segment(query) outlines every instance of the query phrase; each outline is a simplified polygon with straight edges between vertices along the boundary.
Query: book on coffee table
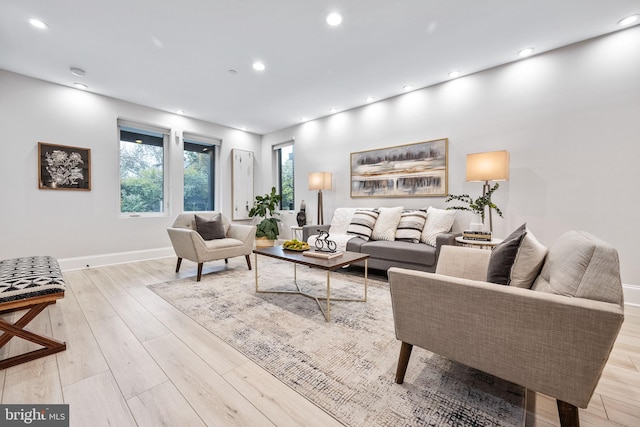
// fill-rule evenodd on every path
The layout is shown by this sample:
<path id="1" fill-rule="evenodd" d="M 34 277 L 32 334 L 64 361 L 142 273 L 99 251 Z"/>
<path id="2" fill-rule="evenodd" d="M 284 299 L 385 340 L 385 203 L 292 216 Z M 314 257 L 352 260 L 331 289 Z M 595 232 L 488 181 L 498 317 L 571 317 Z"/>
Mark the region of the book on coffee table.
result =
<path id="1" fill-rule="evenodd" d="M 310 251 L 307 251 L 303 252 L 304 257 L 305 256 L 320 258 L 325 259 L 330 259 L 338 257 L 343 255 L 343 251 L 332 252 Z"/>

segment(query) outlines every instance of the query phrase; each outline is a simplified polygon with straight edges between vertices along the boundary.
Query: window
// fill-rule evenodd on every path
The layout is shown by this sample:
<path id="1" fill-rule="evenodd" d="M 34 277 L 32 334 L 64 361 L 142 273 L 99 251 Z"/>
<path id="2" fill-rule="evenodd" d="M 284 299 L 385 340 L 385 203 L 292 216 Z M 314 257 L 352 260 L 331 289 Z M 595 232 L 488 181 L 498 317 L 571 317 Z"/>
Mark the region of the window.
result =
<path id="1" fill-rule="evenodd" d="M 119 121 L 120 147 L 120 213 L 160 213 L 165 211 L 166 190 L 165 177 L 165 153 L 166 141 L 169 134 L 169 130 L 156 129 L 141 125 L 129 124 Z"/>
<path id="2" fill-rule="evenodd" d="M 186 135 L 184 137 L 184 211 L 209 211 L 214 210 L 215 158 L 216 148 L 217 144 L 204 141 L 200 138 L 195 139 Z"/>
<path id="3" fill-rule="evenodd" d="M 294 147 L 292 142 L 291 142 L 274 146 L 276 158 L 277 168 L 278 186 L 279 194 L 283 195 L 280 207 L 281 210 L 295 210 L 294 189 L 295 191 L 294 168 Z"/>

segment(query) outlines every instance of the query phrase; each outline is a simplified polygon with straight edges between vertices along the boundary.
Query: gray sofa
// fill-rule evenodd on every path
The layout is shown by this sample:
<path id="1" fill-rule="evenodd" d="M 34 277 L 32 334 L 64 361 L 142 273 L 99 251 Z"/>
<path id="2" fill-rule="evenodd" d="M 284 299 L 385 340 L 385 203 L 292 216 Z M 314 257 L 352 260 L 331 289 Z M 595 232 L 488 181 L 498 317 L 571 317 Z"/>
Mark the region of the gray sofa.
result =
<path id="1" fill-rule="evenodd" d="M 358 236 L 352 239 L 347 243 L 346 250 L 370 255 L 368 262 L 368 268 L 385 271 L 392 267 L 397 267 L 434 273 L 442 245 L 455 245 L 455 237 L 461 234 L 449 232 L 438 234 L 435 247 L 422 243 L 413 243 L 401 241 L 378 241 L 372 240 L 366 241 Z M 318 234 L 318 230 L 329 231 L 330 225 L 304 225 L 303 230 L 303 240 L 308 241 L 309 236 Z M 364 266 L 364 262 L 359 262 L 354 265 Z"/>

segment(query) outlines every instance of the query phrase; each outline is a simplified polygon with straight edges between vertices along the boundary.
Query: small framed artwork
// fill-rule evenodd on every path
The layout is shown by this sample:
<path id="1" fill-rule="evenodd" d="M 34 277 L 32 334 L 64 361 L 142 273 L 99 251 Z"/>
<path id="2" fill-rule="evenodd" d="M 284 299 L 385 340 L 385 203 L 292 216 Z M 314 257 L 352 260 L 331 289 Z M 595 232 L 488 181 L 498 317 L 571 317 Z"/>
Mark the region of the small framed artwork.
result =
<path id="1" fill-rule="evenodd" d="M 40 142 L 38 144 L 38 180 L 40 189 L 69 190 L 79 190 L 90 191 L 91 188 L 90 149 L 77 147 L 51 144 Z"/>
<path id="2" fill-rule="evenodd" d="M 351 198 L 370 197 L 440 197 L 448 195 L 448 138 L 434 140 L 366 151 L 351 153 Z"/>

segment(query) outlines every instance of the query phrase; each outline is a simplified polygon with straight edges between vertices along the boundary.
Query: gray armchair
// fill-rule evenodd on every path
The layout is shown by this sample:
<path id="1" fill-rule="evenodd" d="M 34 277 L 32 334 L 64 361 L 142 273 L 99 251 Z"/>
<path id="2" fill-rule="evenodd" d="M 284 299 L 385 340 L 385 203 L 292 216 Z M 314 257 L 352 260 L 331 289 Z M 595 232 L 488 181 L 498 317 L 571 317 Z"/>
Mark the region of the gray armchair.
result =
<path id="1" fill-rule="evenodd" d="M 562 236 L 549 251 L 539 276 L 535 280 L 531 290 L 485 282 L 491 251 L 443 245 L 435 274 L 392 268 L 388 271 L 392 300 L 396 337 L 402 342 L 396 377 L 397 384 L 403 382 L 412 349 L 415 345 L 461 363 L 557 399 L 561 426 L 579 426 L 578 407 L 586 408 L 592 396 L 624 319 L 623 297 L 617 252 L 607 244 L 586 233 L 570 232 Z"/>
<path id="2" fill-rule="evenodd" d="M 176 268 L 178 273 L 183 258 L 198 263 L 197 281 L 201 281 L 203 263 L 211 261 L 223 259 L 228 263 L 228 258 L 244 255 L 249 269 L 251 269 L 250 255 L 252 251 L 257 227 L 230 223 L 223 215 L 222 219 L 225 231 L 225 237 L 221 239 L 209 240 L 204 240 L 196 230 L 194 214 L 188 213 L 178 215 L 171 228 L 167 229 L 172 244 L 178 258 Z M 206 213 L 198 213 L 198 215 L 207 218 L 213 217 L 217 212 L 210 212 Z"/>

